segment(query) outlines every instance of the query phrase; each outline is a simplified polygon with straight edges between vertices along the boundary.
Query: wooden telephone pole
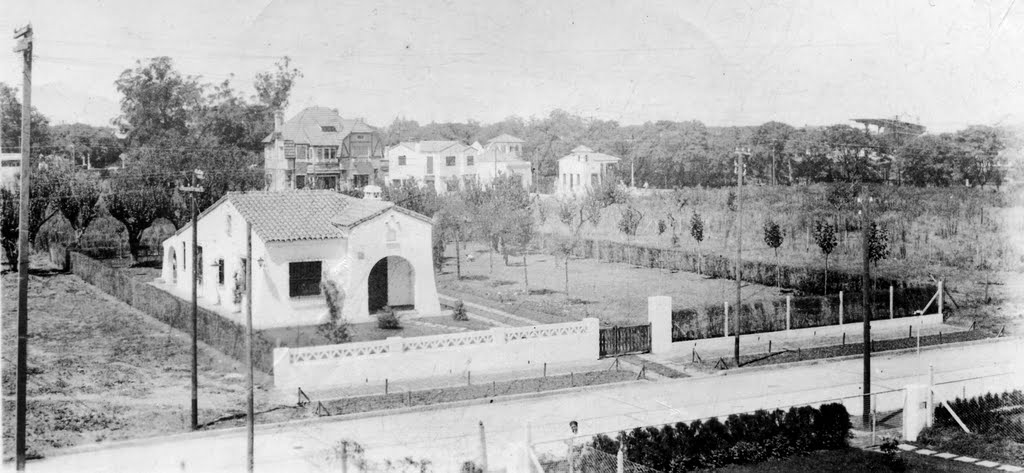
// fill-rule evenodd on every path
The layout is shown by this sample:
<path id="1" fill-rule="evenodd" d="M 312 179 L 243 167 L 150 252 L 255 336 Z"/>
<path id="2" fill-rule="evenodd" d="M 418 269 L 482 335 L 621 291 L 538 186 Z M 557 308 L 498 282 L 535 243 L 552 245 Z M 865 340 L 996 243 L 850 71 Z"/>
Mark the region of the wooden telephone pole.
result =
<path id="1" fill-rule="evenodd" d="M 740 321 L 742 302 L 741 290 L 742 284 L 741 272 L 742 258 L 742 200 L 743 178 L 745 173 L 744 156 L 751 154 L 749 149 L 736 148 L 736 152 L 737 158 L 736 164 L 737 184 L 737 229 L 736 234 L 737 238 L 736 273 L 736 304 L 734 316 L 734 335 L 735 339 L 734 348 L 734 355 L 736 366 L 740 367 Z"/>
<path id="2" fill-rule="evenodd" d="M 192 173 L 191 185 L 178 187 L 180 191 L 190 195 L 191 201 L 192 227 L 192 276 L 191 287 L 192 309 L 191 372 L 191 415 L 190 426 L 193 431 L 198 429 L 198 374 L 197 319 L 197 283 L 201 269 L 198 259 L 197 217 L 196 194 L 204 192 L 204 188 L 196 185 L 196 179 L 203 179 L 203 171 L 197 169 Z"/>
<path id="3" fill-rule="evenodd" d="M 865 192 L 859 200 L 861 204 L 862 228 L 863 235 L 862 240 L 863 263 L 862 280 L 862 301 L 864 313 L 863 330 L 864 345 L 863 350 L 863 409 L 862 420 L 864 426 L 869 425 L 871 408 L 871 377 L 870 368 L 871 346 L 870 323 L 872 316 L 872 308 L 870 302 L 870 265 L 869 244 L 871 219 L 869 215 L 870 203 L 874 200 Z"/>
<path id="4" fill-rule="evenodd" d="M 16 387 L 16 426 L 15 431 L 16 453 L 16 470 L 21 471 L 25 470 L 26 450 L 26 409 L 28 321 L 27 302 L 29 255 L 30 185 L 31 164 L 30 160 L 31 138 L 31 78 L 33 33 L 31 24 L 14 31 L 14 39 L 19 40 L 13 52 L 21 52 L 23 56 L 23 100 L 22 104 L 20 194 L 18 256 L 18 303 Z"/>

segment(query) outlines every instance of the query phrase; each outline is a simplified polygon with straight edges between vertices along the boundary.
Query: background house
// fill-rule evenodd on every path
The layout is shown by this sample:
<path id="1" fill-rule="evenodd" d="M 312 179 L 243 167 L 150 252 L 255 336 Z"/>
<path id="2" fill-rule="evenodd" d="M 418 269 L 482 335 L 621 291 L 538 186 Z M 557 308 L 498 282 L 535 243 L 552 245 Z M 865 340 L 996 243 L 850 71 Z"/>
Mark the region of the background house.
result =
<path id="1" fill-rule="evenodd" d="M 529 189 L 533 183 L 532 174 L 532 164 L 519 158 L 516 152 L 503 152 L 494 147 L 480 152 L 477 158 L 477 175 L 480 183 L 485 186 L 493 182 L 496 176 L 505 175 L 516 176 L 522 183 L 523 187 Z"/>
<path id="2" fill-rule="evenodd" d="M 186 225 L 163 243 L 163 267 L 159 286 L 184 298 L 190 297 L 192 266 L 199 266 L 198 298 L 201 305 L 223 316 L 240 321 L 246 261 L 246 224 L 252 224 L 253 272 L 253 322 L 256 329 L 319 324 L 327 319 L 327 308 L 320 284 L 324 277 L 336 283 L 344 299 L 342 317 L 351 322 L 369 321 L 372 313 L 387 305 L 413 310 L 417 315 L 435 315 L 441 313 L 434 278 L 431 241 L 432 223 L 427 217 L 383 201 L 357 199 L 332 191 L 229 192 L 200 216 L 198 226 L 198 259 L 192 262 L 191 224 Z"/>
<path id="3" fill-rule="evenodd" d="M 404 181 L 412 179 L 423 185 L 433 187 L 439 193 L 455 190 L 466 180 L 476 179 L 479 166 L 476 161 L 478 150 L 472 147 L 456 141 L 422 141 L 418 142 L 402 142 L 388 149 L 386 154 L 388 163 L 390 185 L 396 185 Z"/>
<path id="4" fill-rule="evenodd" d="M 558 159 L 558 176 L 556 193 L 560 195 L 580 195 L 585 193 L 587 189 L 601 185 L 607 179 L 615 180 L 615 169 L 620 158 L 597 152 L 586 146 L 580 145 L 573 149 L 571 154 Z"/>
<path id="5" fill-rule="evenodd" d="M 279 111 L 275 116 L 275 128 L 273 133 L 264 139 L 264 153 L 267 190 L 301 189 L 306 188 L 329 189 L 360 188 L 372 183 L 380 183 L 387 173 L 386 164 L 382 162 L 384 147 L 379 132 L 359 119 L 343 119 L 336 110 L 322 107 L 311 107 L 303 110 L 285 123 Z"/>

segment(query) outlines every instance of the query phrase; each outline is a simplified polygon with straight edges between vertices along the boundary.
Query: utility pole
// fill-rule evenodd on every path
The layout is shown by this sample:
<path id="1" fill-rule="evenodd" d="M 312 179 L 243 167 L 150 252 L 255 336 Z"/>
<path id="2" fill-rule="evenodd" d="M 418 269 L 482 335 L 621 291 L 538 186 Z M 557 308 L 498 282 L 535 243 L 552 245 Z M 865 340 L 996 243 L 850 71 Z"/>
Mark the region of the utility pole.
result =
<path id="1" fill-rule="evenodd" d="M 745 166 L 743 160 L 744 154 L 750 154 L 750 150 L 746 149 L 736 148 L 737 161 L 736 163 L 737 185 L 737 232 L 736 281 L 736 308 L 734 318 L 734 355 L 736 366 L 740 367 L 740 319 L 742 303 L 741 289 L 742 285 L 741 273 L 742 251 L 742 199 L 743 177 L 745 170 Z"/>
<path id="2" fill-rule="evenodd" d="M 31 24 L 14 31 L 14 39 L 18 40 L 13 52 L 21 52 L 23 56 L 23 89 L 21 143 L 21 168 L 18 254 L 18 330 L 16 381 L 16 470 L 21 471 L 25 470 L 26 437 L 26 409 L 28 321 L 27 307 L 28 297 L 29 244 L 30 181 L 31 167 L 30 160 L 31 138 L 31 77 L 33 34 Z"/>
<path id="3" fill-rule="evenodd" d="M 863 240 L 862 244 L 863 260 L 862 283 L 862 302 L 864 311 L 863 332 L 864 347 L 863 352 L 863 408 L 862 419 L 863 425 L 867 425 L 870 420 L 871 404 L 871 381 L 870 362 L 871 350 L 870 323 L 872 315 L 870 300 L 870 272 L 869 249 L 870 227 L 871 220 L 869 214 L 870 204 L 873 199 L 865 192 L 860 199 L 861 207 Z"/>
<path id="4" fill-rule="evenodd" d="M 200 269 L 198 260 L 197 215 L 196 194 L 204 191 L 203 187 L 196 185 L 196 179 L 203 179 L 203 174 L 202 170 L 195 169 L 192 174 L 191 185 L 178 187 L 181 192 L 189 194 L 191 199 L 192 229 L 192 274 L 191 289 L 192 307 L 191 376 L 191 430 L 196 431 L 198 427 L 198 379 L 197 314 L 198 310 L 197 303 L 197 283 Z"/>
<path id="5" fill-rule="evenodd" d="M 254 379 L 252 337 L 253 330 L 252 325 L 252 265 L 252 233 L 251 222 L 246 222 L 246 231 L 247 244 L 246 253 L 246 272 L 245 276 L 246 292 L 246 349 L 247 371 L 247 448 L 247 472 L 251 473 L 254 469 Z"/>

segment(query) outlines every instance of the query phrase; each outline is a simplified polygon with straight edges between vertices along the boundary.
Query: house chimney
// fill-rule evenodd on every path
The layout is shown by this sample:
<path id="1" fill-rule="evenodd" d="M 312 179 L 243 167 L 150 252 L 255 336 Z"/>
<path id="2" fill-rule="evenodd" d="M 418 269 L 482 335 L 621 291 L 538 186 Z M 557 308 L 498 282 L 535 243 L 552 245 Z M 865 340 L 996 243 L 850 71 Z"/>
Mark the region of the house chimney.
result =
<path id="1" fill-rule="evenodd" d="M 281 132 L 283 127 L 284 118 L 283 111 L 279 110 L 274 112 L 274 132 Z"/>

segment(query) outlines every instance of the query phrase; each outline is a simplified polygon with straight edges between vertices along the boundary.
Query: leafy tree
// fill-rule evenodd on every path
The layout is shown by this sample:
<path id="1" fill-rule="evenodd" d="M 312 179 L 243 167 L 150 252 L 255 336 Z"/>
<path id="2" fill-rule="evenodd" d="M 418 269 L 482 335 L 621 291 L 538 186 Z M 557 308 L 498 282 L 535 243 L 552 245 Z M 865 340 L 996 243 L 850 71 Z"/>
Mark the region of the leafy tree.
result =
<path id="1" fill-rule="evenodd" d="M 124 225 L 127 233 L 129 248 L 133 260 L 137 261 L 141 251 L 141 236 L 157 219 L 171 215 L 174 207 L 173 192 L 157 174 L 153 174 L 151 168 L 140 166 L 132 166 L 122 170 L 110 180 L 110 190 L 102 196 L 104 206 L 109 214 Z"/>
<path id="2" fill-rule="evenodd" d="M 31 192 L 29 202 L 29 247 L 35 247 L 36 238 L 42 226 L 59 212 L 53 202 L 59 192 L 64 192 L 65 188 L 66 175 L 53 167 L 48 165 L 42 165 L 32 173 Z M 2 221 L 3 227 L 0 231 L 3 241 L 4 250 L 12 269 L 16 270 L 18 265 L 18 249 L 20 206 L 20 188 L 16 186 L 3 193 L 3 216 Z"/>
<path id="3" fill-rule="evenodd" d="M 769 218 L 763 225 L 763 231 L 764 235 L 763 239 L 766 245 L 773 249 L 775 258 L 776 268 L 776 277 L 777 285 L 781 288 L 781 283 L 779 270 L 778 249 L 784 241 L 784 233 L 781 229 L 778 223 Z"/>
<path id="4" fill-rule="evenodd" d="M 567 300 L 570 296 L 569 287 L 569 262 L 575 251 L 582 241 L 582 227 L 588 222 L 595 226 L 600 222 L 601 214 L 601 208 L 599 200 L 589 191 L 581 200 L 566 200 L 559 203 L 559 219 L 570 228 L 570 238 L 559 242 L 555 250 L 555 254 L 563 258 L 565 266 L 565 289 Z"/>
<path id="5" fill-rule="evenodd" d="M 993 182 L 998 185 L 1002 180 L 1002 167 L 1004 163 L 1000 156 L 1001 151 L 1006 147 L 1002 132 L 997 128 L 986 126 L 971 126 L 966 129 L 956 132 L 953 136 L 953 140 L 959 149 L 960 156 L 957 161 L 956 166 L 961 176 L 969 181 L 971 185 L 982 186 L 989 182 Z"/>
<path id="6" fill-rule="evenodd" d="M 759 126 L 752 139 L 752 143 L 757 151 L 758 156 L 767 155 L 770 161 L 770 167 L 768 162 L 760 163 L 761 172 L 762 176 L 768 176 L 770 184 L 778 184 L 778 177 L 777 161 L 785 156 L 785 150 L 787 142 L 794 129 L 793 127 L 787 124 L 774 121 L 770 121 Z"/>
<path id="7" fill-rule="evenodd" d="M 399 206 L 432 218 L 440 208 L 440 201 L 435 189 L 431 186 L 421 186 L 413 179 L 403 180 L 399 185 L 386 186 L 382 188 L 382 199 L 388 201 L 392 202 Z"/>
<path id="8" fill-rule="evenodd" d="M 871 153 L 876 149 L 877 144 L 873 138 L 862 131 L 848 125 L 834 125 L 825 128 L 823 132 L 825 140 L 838 167 L 842 179 L 850 182 L 859 181 L 874 181 L 880 179 L 880 174 L 871 161 Z"/>
<path id="9" fill-rule="evenodd" d="M 19 200 L 20 196 L 17 190 L 12 190 L 5 187 L 0 187 L 0 238 L 6 261 L 12 269 L 16 270 L 18 262 L 19 214 Z"/>
<path id="10" fill-rule="evenodd" d="M 297 80 L 303 76 L 300 70 L 291 66 L 291 57 L 285 56 L 275 64 L 276 71 L 256 74 L 255 87 L 259 102 L 272 110 L 282 110 L 288 106 L 291 91 Z"/>
<path id="11" fill-rule="evenodd" d="M 86 172 L 63 168 L 60 172 L 66 172 L 67 179 L 64 189 L 56 193 L 54 204 L 56 208 L 69 223 L 73 230 L 73 246 L 77 247 L 83 235 L 90 224 L 99 215 L 101 190 L 99 181 L 95 176 Z"/>
<path id="12" fill-rule="evenodd" d="M 619 230 L 630 237 L 635 237 L 638 228 L 644 216 L 644 214 L 632 206 L 627 206 L 622 212 L 618 225 Z M 661 222 L 663 226 L 665 224 Z"/>
<path id="13" fill-rule="evenodd" d="M 18 98 L 19 90 L 0 81 L 0 123 L 4 124 L 0 132 L 0 148 L 5 152 L 16 152 L 20 151 L 22 114 L 21 103 Z M 30 115 L 31 128 L 30 133 L 32 156 L 38 156 L 49 152 L 50 144 L 50 132 L 49 119 L 41 113 L 33 106 Z"/>
<path id="14" fill-rule="evenodd" d="M 203 103 L 203 87 L 196 77 L 183 75 L 176 70 L 170 57 L 155 57 L 144 63 L 139 60 L 134 68 L 124 70 L 114 84 L 121 95 L 121 115 L 114 121 L 131 146 L 144 145 L 161 136 L 173 135 L 184 136 L 188 135 L 190 122 Z"/>
<path id="15" fill-rule="evenodd" d="M 870 262 L 877 264 L 881 259 L 886 259 L 890 256 L 889 241 L 889 236 L 887 231 L 875 222 L 870 223 L 868 239 L 868 258 Z"/>
<path id="16" fill-rule="evenodd" d="M 814 234 L 815 241 L 825 258 L 825 271 L 824 275 L 825 279 L 824 290 L 824 294 L 827 295 L 828 266 L 828 260 L 830 255 L 834 250 L 837 244 L 835 226 L 830 223 L 823 221 L 819 221 L 815 223 Z"/>
<path id="17" fill-rule="evenodd" d="M 956 147 L 949 136 L 923 135 L 918 137 L 901 147 L 897 152 L 898 171 L 902 181 L 917 186 L 933 185 L 947 186 L 954 182 L 954 165 L 956 154 Z"/>
<path id="18" fill-rule="evenodd" d="M 458 193 L 451 193 L 440 198 L 440 207 L 435 216 L 435 231 L 439 232 L 444 241 L 454 241 L 456 252 L 456 278 L 461 280 L 461 242 L 465 237 L 472 224 L 469 217 L 472 213 L 462 195 Z"/>
<path id="19" fill-rule="evenodd" d="M 694 211 L 690 220 L 690 236 L 697 242 L 698 250 L 698 273 L 702 275 L 702 259 L 701 244 L 704 239 L 704 222 L 700 214 Z"/>

